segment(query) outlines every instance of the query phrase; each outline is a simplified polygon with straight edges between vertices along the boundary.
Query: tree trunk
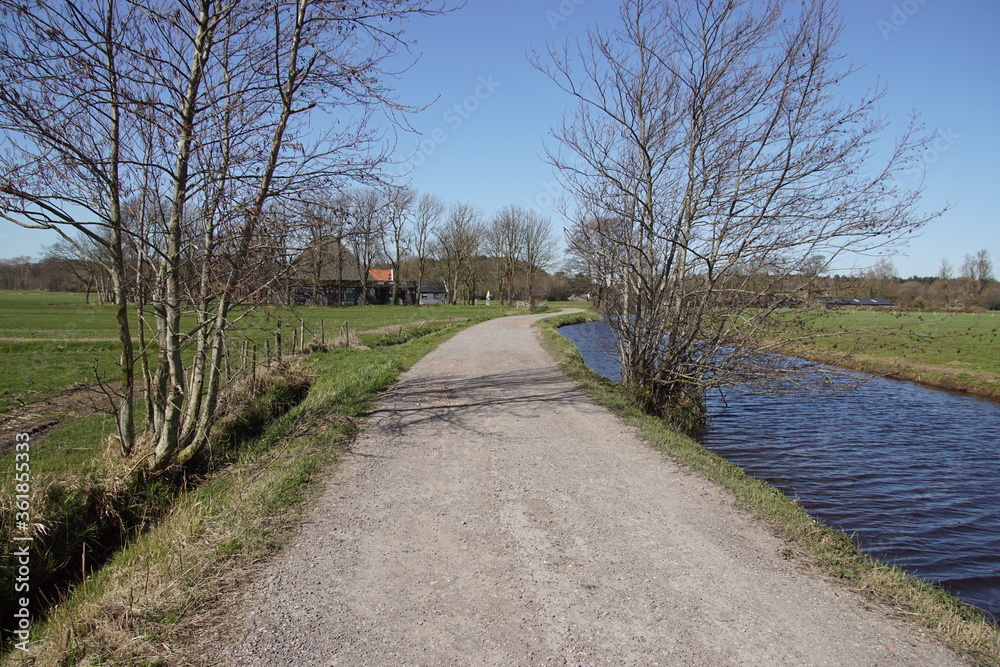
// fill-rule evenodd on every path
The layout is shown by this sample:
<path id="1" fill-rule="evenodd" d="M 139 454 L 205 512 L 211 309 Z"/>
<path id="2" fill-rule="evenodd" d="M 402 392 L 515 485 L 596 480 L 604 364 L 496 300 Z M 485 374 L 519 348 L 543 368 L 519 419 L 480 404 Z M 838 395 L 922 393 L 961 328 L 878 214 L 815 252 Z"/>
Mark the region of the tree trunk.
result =
<path id="1" fill-rule="evenodd" d="M 156 435 L 153 470 L 162 470 L 173 463 L 179 440 L 184 401 L 185 376 L 181 348 L 181 310 L 182 298 L 180 281 L 181 255 L 183 245 L 182 228 L 187 192 L 189 167 L 199 95 L 205 68 L 212 46 L 210 24 L 211 0 L 202 0 L 198 22 L 198 26 L 181 114 L 176 160 L 173 177 L 172 205 L 164 258 L 164 292 L 159 306 L 163 312 L 163 355 L 167 365 L 165 378 L 167 382 L 163 420 Z"/>

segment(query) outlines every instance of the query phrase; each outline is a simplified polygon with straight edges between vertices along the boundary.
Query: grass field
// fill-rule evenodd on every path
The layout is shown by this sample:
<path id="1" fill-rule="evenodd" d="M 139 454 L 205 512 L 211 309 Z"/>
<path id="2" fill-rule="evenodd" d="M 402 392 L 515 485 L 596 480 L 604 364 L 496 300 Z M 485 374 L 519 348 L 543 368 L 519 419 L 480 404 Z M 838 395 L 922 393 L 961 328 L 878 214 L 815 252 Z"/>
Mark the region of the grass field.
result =
<path id="1" fill-rule="evenodd" d="M 20 405 L 33 403 L 73 384 L 95 382 L 98 373 L 102 379 L 114 379 L 119 372 L 115 362 L 119 357 L 114 306 L 85 305 L 84 294 L 11 291 L 0 291 L 0 414 Z M 355 333 L 397 325 L 446 322 L 476 317 L 501 315 L 505 310 L 497 306 L 428 306 L 417 308 L 405 306 L 371 306 L 346 308 L 308 307 L 259 309 L 239 321 L 234 330 L 236 336 L 259 342 L 271 341 L 279 325 L 283 333 L 283 345 L 288 346 L 292 343 L 292 329 L 306 324 L 306 340 L 318 339 L 323 333 L 329 342 L 339 335 L 346 321 L 350 331 Z"/>
<path id="2" fill-rule="evenodd" d="M 114 313 L 111 306 L 86 306 L 83 294 L 67 293 L 0 291 L 0 415 L 19 405 L 34 402 L 70 385 L 95 382 L 95 367 L 104 377 L 115 376 L 117 369 L 115 364 L 118 357 Z"/>
<path id="3" fill-rule="evenodd" d="M 0 295 L 0 339 L 19 338 L 58 340 L 79 339 L 117 339 L 113 306 L 85 305 L 84 294 L 76 293 L 1 290 Z"/>
<path id="4" fill-rule="evenodd" d="M 119 355 L 115 343 L 42 341 L 38 342 L 12 342 L 0 341 L 0 415 L 19 405 L 32 403 L 73 384 L 95 382 L 98 372 L 102 378 L 114 377 L 118 372 L 116 361 Z"/>
<path id="5" fill-rule="evenodd" d="M 830 334 L 805 342 L 794 349 L 796 355 L 886 375 L 1000 398 L 1000 314 L 994 312 L 976 313 L 944 313 L 829 311 L 819 315 L 812 325 L 819 334 Z"/>

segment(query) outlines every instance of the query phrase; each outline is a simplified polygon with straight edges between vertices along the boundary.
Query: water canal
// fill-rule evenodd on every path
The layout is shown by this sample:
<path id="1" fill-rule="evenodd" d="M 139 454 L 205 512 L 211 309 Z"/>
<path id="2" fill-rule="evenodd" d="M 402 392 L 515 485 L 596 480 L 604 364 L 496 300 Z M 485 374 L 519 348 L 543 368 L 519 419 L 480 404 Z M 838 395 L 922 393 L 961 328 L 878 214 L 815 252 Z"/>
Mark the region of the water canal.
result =
<path id="1" fill-rule="evenodd" d="M 761 396 L 733 392 L 710 406 L 710 424 L 699 439 L 705 447 L 794 497 L 814 517 L 855 536 L 862 549 L 874 557 L 941 585 L 971 604 L 1000 619 L 1000 403 L 922 386 L 911 382 L 872 378 L 857 390 L 831 395 Z M 563 327 L 559 331 L 576 345 L 591 369 L 617 381 L 619 364 L 614 357 L 611 331 L 605 321 Z"/>

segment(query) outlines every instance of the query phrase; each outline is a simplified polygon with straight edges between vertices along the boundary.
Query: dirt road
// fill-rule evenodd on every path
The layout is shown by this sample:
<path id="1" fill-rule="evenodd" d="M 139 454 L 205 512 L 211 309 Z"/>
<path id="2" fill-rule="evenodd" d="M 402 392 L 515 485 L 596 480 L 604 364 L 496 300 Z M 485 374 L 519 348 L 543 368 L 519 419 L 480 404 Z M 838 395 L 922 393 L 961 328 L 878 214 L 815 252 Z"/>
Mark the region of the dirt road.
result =
<path id="1" fill-rule="evenodd" d="M 531 315 L 489 321 L 464 331 L 416 365 L 384 400 L 294 543 L 263 574 L 240 601 L 239 640 L 218 659 L 221 664 L 248 665 L 942 665 L 962 664 L 952 653 L 801 564 L 781 558 L 786 545 L 732 506 L 727 494 L 671 462 L 575 389 L 538 345 Z"/>

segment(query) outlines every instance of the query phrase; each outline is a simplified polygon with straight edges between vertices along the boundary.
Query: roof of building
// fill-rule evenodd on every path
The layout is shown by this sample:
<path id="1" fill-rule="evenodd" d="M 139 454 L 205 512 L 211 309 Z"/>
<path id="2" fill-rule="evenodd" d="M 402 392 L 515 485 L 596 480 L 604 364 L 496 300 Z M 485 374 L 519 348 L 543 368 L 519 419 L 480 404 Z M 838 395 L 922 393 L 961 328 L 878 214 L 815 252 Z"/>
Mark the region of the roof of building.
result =
<path id="1" fill-rule="evenodd" d="M 888 299 L 882 298 L 868 298 L 846 297 L 835 297 L 825 296 L 823 297 L 818 297 L 817 300 L 826 303 L 841 305 L 870 306 L 895 306 L 894 302 Z"/>
<path id="2" fill-rule="evenodd" d="M 370 277 L 378 282 L 393 282 L 393 269 L 369 269 L 368 273 Z"/>

